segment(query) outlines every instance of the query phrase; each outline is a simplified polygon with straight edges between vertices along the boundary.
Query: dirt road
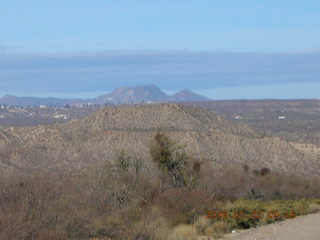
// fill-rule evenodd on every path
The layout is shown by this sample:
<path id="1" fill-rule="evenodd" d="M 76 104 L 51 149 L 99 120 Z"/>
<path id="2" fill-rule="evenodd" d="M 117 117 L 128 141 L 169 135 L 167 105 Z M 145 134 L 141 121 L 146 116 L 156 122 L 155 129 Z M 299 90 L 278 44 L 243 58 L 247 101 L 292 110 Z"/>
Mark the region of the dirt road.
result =
<path id="1" fill-rule="evenodd" d="M 222 239 L 231 240 L 320 240 L 320 213 L 300 217 L 273 224 L 260 227 L 259 228 L 242 231 L 237 233 L 229 234 Z"/>

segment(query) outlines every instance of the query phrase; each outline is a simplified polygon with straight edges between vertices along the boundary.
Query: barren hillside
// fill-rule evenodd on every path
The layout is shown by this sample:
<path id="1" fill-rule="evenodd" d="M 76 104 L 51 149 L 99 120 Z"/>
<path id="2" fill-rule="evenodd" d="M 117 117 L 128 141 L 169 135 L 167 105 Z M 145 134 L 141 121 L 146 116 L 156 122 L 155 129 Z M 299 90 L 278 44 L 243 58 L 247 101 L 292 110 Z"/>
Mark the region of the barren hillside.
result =
<path id="1" fill-rule="evenodd" d="M 320 174 L 319 154 L 307 154 L 283 140 L 276 138 L 263 138 L 244 126 L 238 126 L 221 118 L 208 111 L 198 108 L 173 104 L 154 104 L 149 105 L 114 107 L 108 107 L 82 120 L 76 120 L 63 124 L 23 128 L 12 128 L 1 130 L 0 135 L 0 169 L 5 170 L 34 171 L 38 169 L 57 169 L 79 171 L 112 159 L 117 152 L 124 149 L 134 156 L 145 159 L 146 164 L 152 165 L 149 159 L 148 144 L 158 128 L 166 130 L 168 134 L 180 143 L 185 145 L 187 151 L 195 157 L 210 159 L 217 167 L 238 166 L 246 164 L 252 169 L 267 167 L 273 170 L 302 174 L 315 175 Z"/>

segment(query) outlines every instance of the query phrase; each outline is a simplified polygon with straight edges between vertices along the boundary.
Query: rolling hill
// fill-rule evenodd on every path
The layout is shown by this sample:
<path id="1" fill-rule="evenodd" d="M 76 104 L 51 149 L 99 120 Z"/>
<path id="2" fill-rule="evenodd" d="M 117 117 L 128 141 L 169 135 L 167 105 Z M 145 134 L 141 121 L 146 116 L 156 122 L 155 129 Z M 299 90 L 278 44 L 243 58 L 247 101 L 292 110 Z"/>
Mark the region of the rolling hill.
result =
<path id="1" fill-rule="evenodd" d="M 173 104 L 149 104 L 132 106 L 107 107 L 84 119 L 71 121 L 63 124 L 54 124 L 45 126 L 12 128 L 0 130 L 0 171 L 17 171 L 32 172 L 41 169 L 55 169 L 75 171 L 82 171 L 107 161 L 113 161 L 115 155 L 121 150 L 125 150 L 133 156 L 141 158 L 152 169 L 152 165 L 148 152 L 148 144 L 159 128 L 165 131 L 174 139 L 185 146 L 187 152 L 197 158 L 209 159 L 217 168 L 236 167 L 241 167 L 246 163 L 252 170 L 267 167 L 273 171 L 277 171 L 311 176 L 319 175 L 320 171 L 319 155 L 306 154 L 285 141 L 278 138 L 263 137 L 246 127 L 234 124 L 204 109 L 188 106 Z"/>

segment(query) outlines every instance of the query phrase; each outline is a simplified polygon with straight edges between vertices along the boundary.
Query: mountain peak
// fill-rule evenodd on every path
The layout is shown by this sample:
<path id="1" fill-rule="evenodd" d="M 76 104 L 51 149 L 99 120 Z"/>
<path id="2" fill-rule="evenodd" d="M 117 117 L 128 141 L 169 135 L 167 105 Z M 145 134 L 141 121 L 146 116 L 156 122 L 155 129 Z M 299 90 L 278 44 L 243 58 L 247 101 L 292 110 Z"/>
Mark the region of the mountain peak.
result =
<path id="1" fill-rule="evenodd" d="M 13 99 L 18 98 L 16 96 L 12 95 L 6 95 L 2 97 L 1 100 L 9 99 Z"/>
<path id="2" fill-rule="evenodd" d="M 195 93 L 187 89 L 178 92 L 169 97 L 170 101 L 179 102 L 186 102 L 190 101 L 194 102 L 199 101 L 206 101 L 211 100 L 205 97 Z"/>
<path id="3" fill-rule="evenodd" d="M 208 101 L 209 99 L 195 93 L 187 89 L 176 93 L 171 96 L 167 96 L 159 87 L 153 84 L 147 84 L 149 85 L 135 86 L 134 87 L 124 86 L 116 89 L 112 92 L 98 97 L 98 98 L 89 100 L 77 99 L 69 99 L 47 98 L 25 97 L 18 97 L 10 95 L 7 95 L 0 99 L 0 104 L 20 106 L 28 106 L 26 105 L 37 106 L 42 105 L 63 106 L 67 104 L 73 104 L 84 103 L 88 102 L 98 104 L 125 104 L 132 103 L 137 104 L 145 102 L 169 102 Z"/>
<path id="4" fill-rule="evenodd" d="M 136 103 L 149 102 L 147 101 L 154 102 L 159 102 L 164 101 L 167 97 L 167 95 L 159 89 L 156 85 L 152 84 L 149 85 L 138 86 L 132 87 L 123 87 L 115 89 L 114 91 L 109 94 L 101 96 L 98 98 L 100 102 L 101 101 L 119 104 L 128 103 Z"/>
<path id="5" fill-rule="evenodd" d="M 130 103 L 155 102 L 182 102 L 195 101 L 193 102 L 200 101 L 208 101 L 209 99 L 193 92 L 187 89 L 180 91 L 176 93 L 171 96 L 167 96 L 165 93 L 160 90 L 160 88 L 153 84 L 140 86 L 132 87 L 127 87 L 127 86 L 115 89 L 112 93 L 105 95 L 99 97 L 98 99 L 99 103 L 113 103 L 117 104 Z"/>

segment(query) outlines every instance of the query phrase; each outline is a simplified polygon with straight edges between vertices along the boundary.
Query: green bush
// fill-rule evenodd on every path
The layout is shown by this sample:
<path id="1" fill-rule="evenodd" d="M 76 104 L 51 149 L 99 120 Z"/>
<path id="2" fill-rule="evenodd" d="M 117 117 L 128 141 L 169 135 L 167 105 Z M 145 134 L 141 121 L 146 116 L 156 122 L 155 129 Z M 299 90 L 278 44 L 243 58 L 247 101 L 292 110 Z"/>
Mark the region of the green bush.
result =
<path id="1" fill-rule="evenodd" d="M 165 175 L 169 181 L 170 185 L 174 187 L 186 187 L 193 188 L 200 176 L 201 165 L 201 161 L 191 158 L 184 150 L 183 146 L 178 144 L 173 140 L 166 134 L 164 132 L 158 131 L 155 135 L 149 147 L 151 157 L 158 167 L 161 173 Z M 165 181 L 165 177 L 163 180 Z"/>
<path id="2" fill-rule="evenodd" d="M 296 217 L 297 216 L 307 214 L 311 211 L 313 206 L 315 206 L 316 202 L 315 200 L 299 199 L 301 200 L 279 200 L 263 201 L 257 200 L 239 199 L 230 203 L 226 203 L 224 207 L 220 206 L 222 209 L 216 209 L 215 213 L 221 213 L 225 210 L 228 215 L 218 214 L 214 215 L 213 213 L 206 216 L 211 217 L 213 223 L 224 221 L 232 228 L 246 229 L 283 220 Z"/>
<path id="3" fill-rule="evenodd" d="M 255 200 L 250 200 L 240 199 L 228 205 L 227 206 L 227 210 L 229 214 L 227 222 L 228 221 L 232 227 L 247 229 L 247 228 L 256 227 L 259 221 L 259 218 L 255 218 L 253 215 L 256 213 L 260 213 L 265 211 L 264 206 L 264 205 L 261 201 Z"/>

